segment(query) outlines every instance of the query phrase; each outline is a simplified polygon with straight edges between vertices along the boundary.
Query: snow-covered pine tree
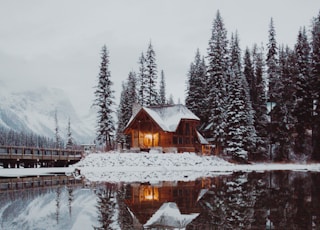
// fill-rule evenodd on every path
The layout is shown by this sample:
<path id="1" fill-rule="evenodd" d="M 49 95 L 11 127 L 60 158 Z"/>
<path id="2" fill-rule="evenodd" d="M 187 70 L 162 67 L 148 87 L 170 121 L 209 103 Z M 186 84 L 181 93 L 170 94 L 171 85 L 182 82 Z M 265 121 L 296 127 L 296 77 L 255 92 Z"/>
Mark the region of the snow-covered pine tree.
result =
<path id="1" fill-rule="evenodd" d="M 295 47 L 296 65 L 296 70 L 297 72 L 294 77 L 295 87 L 295 106 L 294 110 L 295 124 L 295 129 L 297 136 L 295 142 L 295 147 L 294 149 L 295 153 L 299 155 L 307 153 L 312 151 L 307 149 L 307 130 L 311 125 L 312 118 L 311 117 L 313 104 L 312 103 L 311 85 L 310 82 L 311 78 L 310 73 L 310 47 L 307 36 L 305 26 L 299 30 L 299 31 Z"/>
<path id="2" fill-rule="evenodd" d="M 120 97 L 120 103 L 117 112 L 118 121 L 116 133 L 116 139 L 117 143 L 125 143 L 126 139 L 124 134 L 123 131 L 125 127 L 125 115 L 127 106 L 126 102 L 127 90 L 127 86 L 123 81 L 122 85 L 122 89 Z"/>
<path id="3" fill-rule="evenodd" d="M 55 131 L 54 129 L 55 133 L 55 148 L 61 148 L 61 139 L 59 126 L 58 121 L 58 117 L 57 108 L 54 113 Z"/>
<path id="4" fill-rule="evenodd" d="M 175 104 L 174 101 L 173 96 L 171 93 L 168 100 L 168 105 L 174 105 Z"/>
<path id="5" fill-rule="evenodd" d="M 250 51 L 248 47 L 247 47 L 244 54 L 243 63 L 244 61 L 243 73 L 247 80 L 249 88 L 250 100 L 251 98 L 252 104 L 255 100 L 256 96 L 256 87 L 255 89 L 256 83 L 256 79 L 254 73 L 253 61 L 252 60 Z"/>
<path id="6" fill-rule="evenodd" d="M 227 32 L 225 28 L 224 23 L 219 11 L 217 11 L 216 17 L 213 24 L 211 35 L 209 42 L 207 61 L 208 69 L 207 67 L 208 89 L 209 87 L 208 97 L 206 102 L 208 106 L 210 111 L 210 115 L 209 119 L 208 124 L 205 128 L 205 131 L 210 133 L 210 135 L 214 140 L 216 147 L 216 152 L 221 152 L 223 149 L 223 144 L 225 141 L 225 134 L 224 130 L 226 125 L 226 103 L 227 101 L 226 84 L 228 61 L 228 53 L 227 46 L 228 48 Z"/>
<path id="7" fill-rule="evenodd" d="M 318 16 L 313 19 L 312 29 L 311 54 L 311 64 L 312 88 L 313 108 L 314 106 L 312 121 L 313 119 L 312 130 L 312 142 L 313 144 L 312 159 L 320 161 L 320 103 L 320 11 Z"/>
<path id="8" fill-rule="evenodd" d="M 275 36 L 276 36 L 275 28 L 274 26 L 273 19 L 272 17 L 270 22 L 269 29 L 269 41 L 267 45 L 268 49 L 267 53 L 267 57 L 266 61 L 267 65 L 268 83 L 268 101 L 272 103 L 278 95 L 277 96 L 278 90 L 277 91 L 278 86 L 277 84 L 278 82 L 279 77 L 278 68 L 278 51 L 277 44 Z"/>
<path id="9" fill-rule="evenodd" d="M 252 105 L 250 100 L 248 83 L 244 75 L 241 70 L 241 53 L 237 32 L 234 37 L 232 34 L 230 46 L 230 66 L 229 70 L 230 74 L 227 84 L 229 97 L 228 96 L 227 113 L 227 121 L 225 130 L 226 132 L 226 150 L 228 154 L 232 155 L 233 158 L 237 160 L 247 160 L 249 152 L 251 154 L 254 150 L 256 139 L 256 135 L 254 125 Z"/>
<path id="10" fill-rule="evenodd" d="M 267 55 L 266 62 L 267 68 L 268 90 L 268 102 L 270 107 L 270 111 L 269 116 L 270 114 L 269 134 L 270 146 L 269 145 L 270 151 L 270 158 L 273 159 L 272 154 L 273 156 L 273 144 L 276 139 L 276 135 L 277 131 L 276 132 L 275 126 L 278 121 L 276 119 L 273 115 L 274 114 L 273 109 L 276 105 L 275 100 L 279 97 L 278 93 L 280 92 L 280 87 L 281 81 L 279 81 L 279 70 L 278 49 L 276 39 L 276 34 L 274 25 L 272 17 L 269 26 L 269 40 L 267 46 Z"/>
<path id="11" fill-rule="evenodd" d="M 130 108 L 130 111 L 128 108 L 128 113 L 126 117 L 126 121 L 127 123 L 132 115 L 132 110 L 133 104 L 137 103 L 138 99 L 137 90 L 137 80 L 136 73 L 134 72 L 130 72 L 128 77 L 127 84 L 128 103 Z"/>
<path id="12" fill-rule="evenodd" d="M 167 104 L 166 95 L 166 88 L 165 77 L 163 69 L 161 72 L 161 76 L 159 93 L 159 101 L 160 105 L 164 105 Z"/>
<path id="13" fill-rule="evenodd" d="M 111 76 L 109 68 L 109 56 L 108 51 L 106 45 L 103 45 L 101 53 L 101 59 L 100 70 L 98 78 L 98 84 L 95 91 L 95 99 L 93 105 L 97 107 L 98 114 L 97 115 L 97 140 L 101 143 L 106 143 L 106 150 L 110 150 L 112 147 L 112 142 L 113 134 L 115 129 L 113 120 L 114 92 L 111 88 L 113 84 L 111 80 Z"/>
<path id="14" fill-rule="evenodd" d="M 257 44 L 254 44 L 252 52 L 252 60 L 254 72 L 254 79 L 255 84 L 252 85 L 252 91 L 254 92 L 251 99 L 252 101 L 252 106 L 254 110 L 255 119 L 255 127 L 257 135 L 256 148 L 257 158 L 259 159 L 267 157 L 268 147 L 268 141 L 269 143 L 267 128 L 269 123 L 267 113 L 268 113 L 267 106 L 266 80 L 264 74 L 265 65 L 264 60 L 263 47 L 258 48 Z"/>
<path id="15" fill-rule="evenodd" d="M 138 79 L 138 86 L 137 86 L 139 90 L 138 91 L 138 103 L 142 106 L 148 105 L 147 104 L 147 88 L 148 83 L 146 65 L 146 60 L 144 55 L 143 52 L 142 52 L 138 62 L 139 66 Z"/>
<path id="16" fill-rule="evenodd" d="M 288 160 L 291 146 L 292 135 L 293 118 L 292 114 L 294 106 L 294 96 L 293 77 L 296 73 L 295 72 L 295 57 L 293 51 L 288 47 L 285 48 L 282 46 L 279 53 L 279 77 L 278 81 L 277 96 L 274 101 L 275 105 L 272 114 L 274 122 L 273 125 L 274 131 L 273 136 L 274 140 L 273 141 L 276 145 L 274 151 L 275 157 L 274 155 L 276 161 Z"/>
<path id="17" fill-rule="evenodd" d="M 200 118 L 202 124 L 207 124 L 209 116 L 210 116 L 207 104 L 205 102 L 208 94 L 206 68 L 204 57 L 201 57 L 199 49 L 197 49 L 194 61 L 191 63 L 190 68 L 188 74 L 187 89 L 185 103 L 187 108 L 191 110 L 192 112 Z"/>
<path id="18" fill-rule="evenodd" d="M 146 90 L 147 106 L 156 105 L 159 103 L 158 94 L 156 89 L 157 83 L 157 67 L 155 55 L 155 52 L 151 43 L 150 41 L 148 49 L 146 53 L 146 73 L 147 85 Z"/>
<path id="19" fill-rule="evenodd" d="M 70 116 L 68 120 L 67 131 L 67 138 L 66 149 L 72 149 L 74 143 L 73 142 L 71 127 L 71 125 Z"/>
<path id="20" fill-rule="evenodd" d="M 134 72 L 130 72 L 128 78 L 127 82 L 122 84 L 122 92 L 121 92 L 119 108 L 117 112 L 118 118 L 118 123 L 116 137 L 117 142 L 122 144 L 127 142 L 126 137 L 123 132 L 132 115 L 132 110 L 133 104 L 137 102 L 136 83 L 136 76 Z"/>

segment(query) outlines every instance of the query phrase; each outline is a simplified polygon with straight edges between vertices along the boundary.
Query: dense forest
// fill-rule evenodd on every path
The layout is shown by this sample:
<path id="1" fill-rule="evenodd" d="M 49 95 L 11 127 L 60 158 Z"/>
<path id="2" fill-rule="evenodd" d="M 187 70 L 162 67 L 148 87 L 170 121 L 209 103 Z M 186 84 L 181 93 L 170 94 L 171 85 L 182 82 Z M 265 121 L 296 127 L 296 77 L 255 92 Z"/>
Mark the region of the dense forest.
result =
<path id="1" fill-rule="evenodd" d="M 7 129 L 3 127 L 0 127 L 0 147 L 1 145 L 10 146 L 25 146 L 29 147 L 50 148 L 56 148 L 56 142 L 53 138 L 49 138 L 44 136 L 38 135 L 34 133 L 30 132 L 21 132 L 15 131 L 11 129 Z"/>
<path id="2" fill-rule="evenodd" d="M 26 147 L 45 148 L 58 148 L 75 149 L 79 148 L 78 144 L 77 144 L 72 135 L 71 129 L 71 125 L 70 118 L 68 121 L 66 141 L 61 136 L 58 121 L 57 114 L 57 110 L 54 115 L 55 124 L 54 133 L 54 137 L 49 137 L 37 134 L 33 132 L 29 131 L 18 131 L 0 126 L 0 146 L 22 146 Z"/>
<path id="3" fill-rule="evenodd" d="M 213 145 L 217 152 L 241 161 L 253 160 L 292 161 L 320 160 L 320 104 L 320 14 L 312 20 L 310 31 L 302 26 L 297 33 L 296 44 L 292 47 L 277 43 L 275 24 L 271 17 L 268 31 L 269 39 L 266 46 L 253 44 L 251 48 L 247 47 L 243 53 L 240 47 L 238 33 L 234 31 L 229 38 L 221 15 L 218 11 L 214 20 L 208 45 L 207 54 L 203 56 L 197 51 L 187 74 L 186 106 L 202 120 L 199 130 Z M 118 126 L 116 134 L 116 142 L 126 142 L 126 137 L 121 133 L 132 114 L 132 105 L 137 102 L 144 106 L 168 104 L 173 104 L 172 96 L 167 100 L 165 93 L 165 83 L 164 72 L 161 70 L 161 80 L 157 91 L 157 67 L 153 48 L 150 42 L 147 52 L 141 54 L 138 63 L 139 67 L 137 72 L 130 72 L 127 81 L 123 83 L 118 113 Z"/>

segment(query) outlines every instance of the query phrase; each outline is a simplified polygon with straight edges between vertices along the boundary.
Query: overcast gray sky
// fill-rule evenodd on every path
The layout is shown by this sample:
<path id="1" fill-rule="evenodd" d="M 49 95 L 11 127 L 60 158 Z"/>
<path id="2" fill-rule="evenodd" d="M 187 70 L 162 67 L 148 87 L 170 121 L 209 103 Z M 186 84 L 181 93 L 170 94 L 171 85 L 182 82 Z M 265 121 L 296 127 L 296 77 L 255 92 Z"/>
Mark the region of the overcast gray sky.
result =
<path id="1" fill-rule="evenodd" d="M 238 30 L 242 51 L 247 46 L 252 47 L 253 43 L 262 44 L 267 44 L 270 18 L 273 17 L 276 31 L 276 37 L 278 44 L 287 44 L 293 48 L 300 26 L 306 26 L 310 31 L 311 19 L 319 14 L 320 6 L 320 0 L 156 0 L 54 0 L 39 0 L 21 1 L 0 0 L 0 81 L 13 91 L 41 86 L 55 87 L 66 90 L 79 112 L 85 113 L 92 103 L 94 87 L 97 83 L 97 77 L 99 70 L 101 49 L 104 44 L 108 47 L 110 56 L 110 68 L 117 100 L 121 90 L 121 82 L 127 78 L 129 72 L 138 70 L 137 62 L 141 52 L 145 52 L 151 40 L 156 54 L 158 72 L 164 70 L 167 87 L 167 95 L 172 94 L 177 103 L 178 98 L 184 103 L 187 74 L 190 64 L 193 60 L 197 47 L 202 55 L 206 55 L 213 21 L 219 9 L 230 38 L 231 32 Z"/>

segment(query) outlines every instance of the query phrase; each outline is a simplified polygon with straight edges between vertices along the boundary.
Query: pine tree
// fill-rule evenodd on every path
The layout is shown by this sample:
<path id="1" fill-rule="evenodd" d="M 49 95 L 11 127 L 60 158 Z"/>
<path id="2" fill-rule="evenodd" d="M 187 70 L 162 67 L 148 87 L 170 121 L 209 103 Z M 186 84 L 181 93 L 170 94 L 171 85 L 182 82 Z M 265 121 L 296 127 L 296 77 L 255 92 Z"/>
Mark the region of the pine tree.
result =
<path id="1" fill-rule="evenodd" d="M 147 104 L 145 105 L 149 106 L 158 104 L 158 96 L 156 88 L 157 82 L 157 66 L 155 56 L 155 52 L 153 49 L 151 42 L 150 43 L 148 49 L 146 53 L 146 77 L 147 81 L 146 94 Z"/>
<path id="2" fill-rule="evenodd" d="M 71 127 L 70 116 L 68 120 L 67 133 L 67 139 L 66 148 L 68 149 L 72 149 L 73 145 L 73 141 Z"/>
<path id="3" fill-rule="evenodd" d="M 194 62 L 191 63 L 189 72 L 188 73 L 187 89 L 185 103 L 188 108 L 196 115 L 201 119 L 201 123 L 207 124 L 208 122 L 209 113 L 207 104 L 205 102 L 208 94 L 207 93 L 208 90 L 207 85 L 206 68 L 205 61 L 202 56 L 202 59 L 198 48 L 195 57 Z"/>
<path id="4" fill-rule="evenodd" d="M 252 86 L 251 92 L 253 92 L 251 97 L 253 110 L 254 108 L 255 121 L 254 125 L 256 130 L 257 135 L 256 148 L 257 158 L 266 158 L 267 151 L 268 145 L 268 139 L 267 124 L 268 126 L 267 104 L 266 81 L 264 75 L 264 71 L 265 65 L 263 55 L 263 48 L 258 48 L 257 45 L 254 45 L 252 53 L 253 59 L 254 78 L 253 82 L 256 82 Z"/>
<path id="5" fill-rule="evenodd" d="M 274 101 L 277 96 L 278 91 L 277 90 L 277 85 L 279 77 L 278 74 L 278 52 L 277 43 L 275 38 L 276 34 L 272 17 L 270 22 L 269 29 L 269 37 L 268 50 L 266 62 L 267 64 L 267 71 L 269 83 L 268 94 L 268 98 L 270 102 L 274 102 Z"/>
<path id="6" fill-rule="evenodd" d="M 241 70 L 241 51 L 239 45 L 239 41 L 237 33 L 231 37 L 230 58 L 230 70 L 229 68 L 230 75 L 227 83 L 229 97 L 228 98 L 227 111 L 226 138 L 226 150 L 235 160 L 248 160 L 248 152 L 253 152 L 255 145 L 255 129 L 253 125 L 253 112 L 249 94 L 249 90 L 247 81 Z"/>
<path id="7" fill-rule="evenodd" d="M 118 124 L 116 138 L 117 142 L 121 143 L 125 143 L 127 142 L 126 137 L 123 132 L 132 115 L 132 110 L 133 104 L 137 102 L 136 83 L 136 76 L 134 72 L 130 72 L 128 78 L 127 82 L 122 84 L 122 92 L 121 92 L 119 108 L 117 112 L 118 114 Z"/>
<path id="8" fill-rule="evenodd" d="M 287 47 L 285 48 L 282 46 L 279 53 L 279 65 L 278 94 L 277 92 L 278 97 L 275 98 L 275 106 L 272 113 L 274 120 L 273 126 L 274 130 L 273 137 L 273 141 L 276 145 L 274 150 L 275 160 L 280 161 L 289 159 L 289 154 L 291 145 L 293 118 L 292 114 L 294 101 L 294 90 L 292 78 L 295 74 L 295 61 L 293 51 Z"/>
<path id="9" fill-rule="evenodd" d="M 174 101 L 173 96 L 171 93 L 168 100 L 168 105 L 174 105 L 175 104 Z"/>
<path id="10" fill-rule="evenodd" d="M 208 55 L 207 59 L 208 69 L 207 68 L 208 86 L 209 90 L 208 94 L 208 98 L 206 102 L 208 106 L 210 111 L 210 115 L 209 119 L 208 124 L 205 128 L 206 131 L 210 133 L 210 135 L 213 139 L 216 146 L 216 151 L 221 152 L 223 145 L 225 141 L 225 134 L 224 130 L 226 125 L 226 103 L 227 101 L 226 84 L 228 60 L 227 53 L 228 55 L 227 46 L 228 48 L 227 33 L 222 18 L 218 10 L 215 20 L 214 19 L 211 36 L 209 42 Z"/>
<path id="11" fill-rule="evenodd" d="M 124 134 L 123 131 L 125 128 L 125 116 L 127 105 L 127 87 L 125 83 L 122 83 L 122 89 L 120 97 L 120 102 L 119 107 L 117 111 L 118 120 L 118 124 L 116 134 L 116 139 L 117 143 L 125 143 L 126 139 Z"/>
<path id="12" fill-rule="evenodd" d="M 128 78 L 127 82 L 128 94 L 128 99 L 130 110 L 128 110 L 127 120 L 126 121 L 128 122 L 132 114 L 132 108 L 134 103 L 137 103 L 138 99 L 137 90 L 137 80 L 136 73 L 134 72 L 130 72 Z"/>
<path id="13" fill-rule="evenodd" d="M 295 85 L 295 106 L 294 110 L 295 124 L 295 130 L 297 134 L 295 145 L 295 153 L 300 155 L 301 154 L 309 152 L 307 149 L 307 140 L 306 131 L 311 125 L 312 103 L 311 86 L 310 82 L 311 78 L 310 73 L 310 47 L 306 33 L 305 27 L 299 30 L 297 41 L 295 46 L 296 66 Z"/>
<path id="14" fill-rule="evenodd" d="M 139 84 L 138 99 L 138 103 L 142 106 L 148 105 L 147 104 L 147 88 L 148 83 L 146 65 L 146 61 L 145 57 L 143 53 L 142 52 L 138 62 L 139 66 L 139 70 L 138 74 Z"/>
<path id="15" fill-rule="evenodd" d="M 253 65 L 250 51 L 248 47 L 247 47 L 244 54 L 244 68 L 243 73 L 247 80 L 249 88 L 250 96 L 250 97 L 253 103 L 254 102 L 257 95 L 255 85 L 256 87 L 256 79 L 254 73 L 254 69 Z"/>
<path id="16" fill-rule="evenodd" d="M 55 148 L 60 148 L 61 146 L 61 140 L 59 127 L 58 122 L 58 118 L 57 111 L 56 109 L 54 114 L 55 128 Z"/>
<path id="17" fill-rule="evenodd" d="M 270 23 L 269 28 L 269 41 L 267 45 L 268 50 L 267 51 L 267 57 L 266 62 L 267 68 L 268 90 L 268 101 L 270 104 L 270 117 L 271 123 L 269 124 L 270 146 L 270 155 L 272 159 L 273 157 L 272 158 L 273 146 L 274 142 L 276 139 L 276 135 L 277 133 L 275 127 L 276 123 L 278 122 L 274 115 L 273 109 L 276 103 L 275 102 L 276 98 L 279 98 L 278 92 L 279 94 L 281 86 L 280 87 L 281 82 L 279 80 L 279 73 L 278 49 L 277 45 L 276 38 L 275 39 L 276 34 L 272 17 Z"/>
<path id="18" fill-rule="evenodd" d="M 313 108 L 314 106 L 312 121 L 313 119 L 312 126 L 312 142 L 313 146 L 312 157 L 313 160 L 320 160 L 320 141 L 319 143 L 320 137 L 320 11 L 318 16 L 313 19 L 312 29 L 311 54 L 311 66 L 312 88 Z"/>
<path id="19" fill-rule="evenodd" d="M 95 97 L 94 106 L 96 106 L 98 110 L 97 125 L 97 138 L 101 143 L 105 143 L 107 150 L 111 150 L 112 143 L 113 133 L 115 129 L 114 124 L 113 118 L 113 114 L 114 96 L 113 97 L 114 91 L 110 88 L 113 84 L 111 80 L 111 75 L 109 69 L 109 57 L 107 47 L 104 45 L 101 52 L 101 62 L 99 75 L 98 80 L 98 84 L 95 91 Z"/>
<path id="20" fill-rule="evenodd" d="M 159 95 L 160 96 L 159 99 L 160 105 L 164 105 L 167 104 L 166 95 L 166 86 L 164 72 L 162 69 L 161 74 L 160 86 Z"/>

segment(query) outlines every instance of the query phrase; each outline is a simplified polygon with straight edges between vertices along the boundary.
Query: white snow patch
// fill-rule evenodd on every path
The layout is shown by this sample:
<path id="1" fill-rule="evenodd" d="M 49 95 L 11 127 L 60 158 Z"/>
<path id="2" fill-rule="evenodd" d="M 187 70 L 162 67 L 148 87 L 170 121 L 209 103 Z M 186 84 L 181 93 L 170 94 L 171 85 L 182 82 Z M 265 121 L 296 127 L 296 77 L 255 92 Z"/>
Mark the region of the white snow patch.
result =
<path id="1" fill-rule="evenodd" d="M 236 171 L 247 171 L 245 172 L 256 171 L 285 170 L 312 171 L 320 171 L 320 164 L 243 164 L 239 165 L 230 163 L 216 156 L 200 156 L 193 153 L 184 153 L 180 154 L 172 153 L 163 154 L 137 153 L 121 153 L 114 152 L 108 153 L 89 154 L 85 159 L 72 166 L 81 169 L 81 174 L 91 181 L 129 182 L 176 181 L 189 181 L 194 180 L 200 177 L 211 177 L 223 174 L 229 174 Z"/>
<path id="2" fill-rule="evenodd" d="M 193 153 L 184 153 L 180 154 L 174 153 L 128 153 L 110 152 L 108 153 L 94 153 L 87 156 L 84 159 L 68 168 L 50 168 L 0 169 L 0 175 L 5 176 L 13 176 L 42 175 L 52 173 L 64 173 L 71 174 L 76 168 L 80 169 L 80 173 L 89 181 L 129 182 L 146 182 L 169 181 L 191 181 L 201 177 L 214 177 L 223 174 L 230 174 L 237 171 L 242 171 L 246 172 L 257 171 L 287 170 L 300 171 L 313 171 L 320 172 L 320 164 L 281 164 L 271 163 L 241 164 L 239 165 L 230 163 L 216 156 L 200 156 Z"/>

